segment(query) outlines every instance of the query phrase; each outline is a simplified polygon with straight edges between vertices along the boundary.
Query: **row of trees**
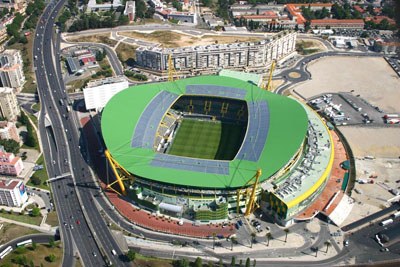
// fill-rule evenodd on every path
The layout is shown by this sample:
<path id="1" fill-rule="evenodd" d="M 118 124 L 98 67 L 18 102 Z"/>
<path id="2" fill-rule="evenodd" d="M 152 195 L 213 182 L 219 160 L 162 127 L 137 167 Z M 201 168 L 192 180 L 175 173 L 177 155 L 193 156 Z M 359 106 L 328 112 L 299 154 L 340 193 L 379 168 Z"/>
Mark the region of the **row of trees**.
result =
<path id="1" fill-rule="evenodd" d="M 127 17 L 123 15 L 120 15 L 117 20 L 116 17 L 115 12 L 110 12 L 109 14 L 102 16 L 95 13 L 86 14 L 86 13 L 82 14 L 79 19 L 75 20 L 68 30 L 70 32 L 81 31 L 89 29 L 106 28 L 114 27 L 120 25 L 126 25 L 129 21 Z M 65 21 L 68 17 L 68 14 L 66 14 L 62 21 L 63 21 L 62 25 L 59 20 L 61 30 L 65 28 Z"/>

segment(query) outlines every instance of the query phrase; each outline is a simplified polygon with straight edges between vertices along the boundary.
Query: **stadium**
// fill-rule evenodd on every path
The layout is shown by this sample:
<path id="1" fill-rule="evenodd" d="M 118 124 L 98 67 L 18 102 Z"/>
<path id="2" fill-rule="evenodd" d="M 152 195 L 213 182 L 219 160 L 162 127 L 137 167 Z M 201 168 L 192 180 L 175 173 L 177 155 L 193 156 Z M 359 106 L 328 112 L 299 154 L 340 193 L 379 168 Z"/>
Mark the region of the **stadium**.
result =
<path id="1" fill-rule="evenodd" d="M 131 199 L 133 203 L 147 210 L 180 218 L 185 218 L 201 222 L 226 220 L 230 214 L 245 213 L 259 207 L 268 211 L 280 221 L 285 222 L 289 220 L 304 207 L 304 203 L 318 194 L 329 175 L 334 147 L 324 144 L 330 154 L 326 161 L 319 160 L 319 164 L 325 167 L 316 177 L 306 182 L 299 180 L 297 190 L 300 200 L 289 201 L 283 192 L 282 187 L 295 182 L 296 177 L 292 176 L 300 167 L 304 169 L 304 158 L 307 163 L 318 157 L 312 149 L 316 142 L 317 137 L 324 137 L 324 142 L 331 137 L 324 124 L 312 111 L 296 100 L 268 92 L 247 81 L 221 76 L 201 76 L 172 82 L 148 84 L 131 87 L 116 94 L 107 104 L 102 113 L 101 123 L 103 139 L 109 156 L 116 165 L 127 174 L 125 179 L 119 182 L 119 191 Z M 312 117 L 317 118 L 309 130 Z M 310 159 L 311 151 L 314 158 Z M 311 134 L 313 139 L 309 140 Z"/>

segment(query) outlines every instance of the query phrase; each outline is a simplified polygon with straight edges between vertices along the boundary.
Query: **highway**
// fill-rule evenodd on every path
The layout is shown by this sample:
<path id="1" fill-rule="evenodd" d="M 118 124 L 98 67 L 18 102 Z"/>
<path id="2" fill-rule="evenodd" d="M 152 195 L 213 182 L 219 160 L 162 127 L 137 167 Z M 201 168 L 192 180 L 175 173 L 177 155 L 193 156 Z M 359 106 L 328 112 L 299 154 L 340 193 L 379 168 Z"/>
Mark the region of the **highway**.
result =
<path id="1" fill-rule="evenodd" d="M 39 134 L 45 158 L 49 178 L 62 177 L 50 183 L 60 223 L 60 233 L 64 246 L 64 253 L 63 266 L 73 266 L 74 255 L 79 255 L 85 266 L 104 266 L 109 263 L 118 266 L 128 266 L 126 262 L 121 261 L 122 257 L 113 256 L 110 250 L 115 249 L 118 255 L 123 255 L 92 201 L 92 196 L 97 190 L 89 185 L 92 181 L 89 176 L 88 167 L 79 150 L 80 142 L 79 126 L 72 112 L 69 117 L 66 106 L 68 101 L 61 75 L 61 68 L 59 62 L 59 42 L 56 36 L 53 41 L 54 31 L 53 25 L 58 12 L 64 4 L 65 0 L 58 1 L 50 3 L 46 8 L 37 26 L 34 44 L 34 64 L 39 96 L 42 108 L 39 117 Z"/>

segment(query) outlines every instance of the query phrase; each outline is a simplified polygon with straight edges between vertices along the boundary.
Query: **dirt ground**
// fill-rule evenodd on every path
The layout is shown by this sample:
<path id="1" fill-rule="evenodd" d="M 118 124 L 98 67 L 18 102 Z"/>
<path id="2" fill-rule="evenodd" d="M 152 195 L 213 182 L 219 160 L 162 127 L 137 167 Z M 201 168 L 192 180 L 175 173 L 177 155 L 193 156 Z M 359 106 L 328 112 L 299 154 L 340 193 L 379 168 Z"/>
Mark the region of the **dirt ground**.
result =
<path id="1" fill-rule="evenodd" d="M 255 37 L 248 37 L 226 36 L 218 36 L 206 35 L 197 37 L 180 33 L 168 31 L 157 31 L 150 33 L 145 33 L 133 31 L 127 32 L 118 32 L 119 35 L 140 39 L 147 41 L 161 44 L 161 47 L 169 48 L 178 47 L 195 46 L 202 45 L 217 44 L 215 43 L 222 44 L 238 42 L 252 42 L 261 40 L 263 38 Z"/>
<path id="2" fill-rule="evenodd" d="M 376 157 L 393 157 L 395 158 L 400 157 L 400 127 L 390 128 L 375 128 L 353 127 L 346 127 L 339 127 L 342 132 L 349 142 L 355 156 L 357 157 L 361 157 L 370 155 Z"/>
<path id="3" fill-rule="evenodd" d="M 0 231 L 0 245 L 8 242 L 12 240 L 21 236 L 27 235 L 29 234 L 38 233 L 38 231 L 34 230 L 28 228 L 13 224 L 2 222 L 0 224 L 4 224 L 1 230 Z"/>
<path id="4" fill-rule="evenodd" d="M 117 41 L 110 39 L 111 34 L 97 34 L 95 35 L 91 35 L 75 37 L 65 37 L 67 41 L 72 42 L 92 42 L 103 43 L 113 47 L 117 44 Z"/>
<path id="5" fill-rule="evenodd" d="M 344 225 L 362 218 L 390 205 L 387 201 L 396 197 L 387 189 L 397 188 L 400 184 L 395 182 L 399 180 L 398 172 L 400 169 L 400 159 L 378 158 L 373 160 L 361 158 L 356 158 L 356 171 L 357 169 L 356 179 L 373 180 L 373 184 L 368 183 L 364 184 L 356 183 L 355 188 L 362 194 L 353 191 L 352 196 L 355 200 L 355 205 L 352 211 L 352 216 L 349 216 L 344 223 Z M 376 175 L 378 178 L 368 178 L 372 175 Z"/>

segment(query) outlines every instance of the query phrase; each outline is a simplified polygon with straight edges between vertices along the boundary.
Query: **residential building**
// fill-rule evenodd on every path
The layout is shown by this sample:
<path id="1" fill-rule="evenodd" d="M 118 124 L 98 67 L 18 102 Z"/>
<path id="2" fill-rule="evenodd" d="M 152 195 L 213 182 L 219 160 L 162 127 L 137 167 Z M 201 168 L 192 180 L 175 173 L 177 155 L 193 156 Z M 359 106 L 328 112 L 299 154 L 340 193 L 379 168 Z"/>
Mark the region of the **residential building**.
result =
<path id="1" fill-rule="evenodd" d="M 267 39 L 256 42 L 246 42 L 226 44 L 217 44 L 176 48 L 141 47 L 136 50 L 136 55 L 137 63 L 140 67 L 161 73 L 168 72 L 168 59 L 170 55 L 175 69 L 181 74 L 190 75 L 200 73 L 215 73 L 222 68 L 237 70 L 264 71 L 266 67 L 272 63 L 272 60 L 281 60 L 295 53 L 296 32 L 283 32 L 276 35 L 271 39 Z"/>
<path id="2" fill-rule="evenodd" d="M 16 96 L 12 88 L 6 87 L 0 87 L 0 115 L 1 117 L 6 119 L 9 121 L 16 121 L 18 116 L 20 115 L 20 111 L 17 100 Z"/>
<path id="3" fill-rule="evenodd" d="M 91 110 L 94 109 L 98 110 L 102 109 L 111 98 L 113 96 L 117 93 L 129 87 L 129 83 L 124 76 L 119 76 L 115 77 L 112 77 L 90 81 L 87 85 L 87 87 L 83 89 L 85 104 L 87 110 Z"/>
<path id="4" fill-rule="evenodd" d="M 10 10 L 12 8 L 14 8 L 15 11 L 20 13 L 23 14 L 25 13 L 25 10 L 27 6 L 27 0 L 0 0 L 0 9 L 6 8 Z"/>
<path id="5" fill-rule="evenodd" d="M 167 19 L 173 19 L 181 22 L 182 23 L 188 23 L 197 24 L 197 15 L 194 13 L 188 12 L 184 12 L 172 11 L 167 15 Z"/>
<path id="6" fill-rule="evenodd" d="M 24 181 L 16 180 L 0 180 L 0 205 L 4 206 L 13 207 L 21 207 L 28 199 L 28 198 L 25 186 L 23 182 Z"/>
<path id="7" fill-rule="evenodd" d="M 355 29 L 362 30 L 364 27 L 364 20 L 360 19 L 344 19 L 340 20 L 336 19 L 317 19 L 315 20 L 311 20 L 311 28 L 315 29 L 319 29 L 321 28 L 325 29 L 328 27 L 331 29 Z"/>
<path id="8" fill-rule="evenodd" d="M 0 121 L 0 139 L 6 140 L 7 139 L 11 139 L 19 143 L 20 142 L 20 138 L 18 134 L 16 126 L 14 122 L 6 121 Z"/>
<path id="9" fill-rule="evenodd" d="M 130 22 L 134 21 L 135 17 L 135 9 L 136 11 L 135 1 L 126 1 L 125 9 L 124 11 L 124 15 L 128 16 Z"/>
<path id="10" fill-rule="evenodd" d="M 4 87 L 8 87 L 15 88 L 17 93 L 19 92 L 25 82 L 25 77 L 23 71 L 23 63 L 20 51 L 13 49 L 8 49 L 0 53 L 0 86 Z"/>
<path id="11" fill-rule="evenodd" d="M 3 151 L 0 150 L 0 174 L 2 175 L 19 176 L 24 168 L 24 167 L 23 163 L 20 157 L 16 156 L 12 153 L 7 152 Z"/>

